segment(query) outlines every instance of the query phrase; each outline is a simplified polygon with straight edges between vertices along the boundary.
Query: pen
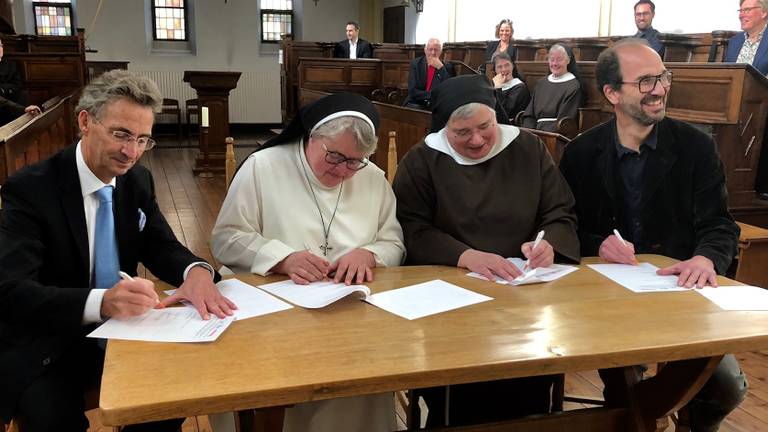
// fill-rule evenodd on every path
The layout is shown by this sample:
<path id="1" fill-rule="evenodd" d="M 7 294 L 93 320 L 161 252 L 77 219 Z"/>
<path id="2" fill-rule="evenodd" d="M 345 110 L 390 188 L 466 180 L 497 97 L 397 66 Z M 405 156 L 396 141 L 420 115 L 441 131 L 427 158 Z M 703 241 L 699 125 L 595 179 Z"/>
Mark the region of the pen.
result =
<path id="1" fill-rule="evenodd" d="M 545 232 L 546 231 L 543 230 L 539 231 L 536 237 L 532 249 L 531 247 L 531 252 L 537 247 L 543 238 Z M 530 266 L 529 265 L 530 259 L 527 259 L 523 267 L 523 269 L 524 269 Z"/>
<path id="2" fill-rule="evenodd" d="M 613 232 L 616 237 L 620 240 L 622 244 L 626 247 L 628 246 L 624 239 L 622 237 L 617 229 L 614 229 Z"/>
<path id="3" fill-rule="evenodd" d="M 119 271 L 118 273 L 121 278 L 122 279 L 128 281 L 132 281 L 134 280 L 130 275 L 123 271 Z M 159 299 L 158 297 L 157 302 L 159 305 Z M 156 308 L 158 308 L 157 305 Z"/>

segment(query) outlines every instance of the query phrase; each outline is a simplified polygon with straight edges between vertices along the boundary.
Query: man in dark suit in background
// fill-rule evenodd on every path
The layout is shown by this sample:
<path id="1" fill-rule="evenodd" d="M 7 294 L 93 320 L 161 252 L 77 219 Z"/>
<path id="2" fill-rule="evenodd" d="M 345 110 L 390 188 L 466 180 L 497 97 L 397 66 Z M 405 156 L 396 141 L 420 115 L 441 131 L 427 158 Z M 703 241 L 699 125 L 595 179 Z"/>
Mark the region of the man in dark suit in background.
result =
<path id="1" fill-rule="evenodd" d="M 84 389 L 100 380 L 104 357 L 103 345 L 85 337 L 103 319 L 132 317 L 186 298 L 206 320 L 211 312 L 222 318 L 236 307 L 216 290 L 213 268 L 179 244 L 156 203 L 152 176 L 144 167 L 134 166 L 145 150 L 155 145 L 150 136 L 155 113 L 163 98 L 154 82 L 119 69 L 106 73 L 85 88 L 76 109 L 82 140 L 38 164 L 26 167 L 7 180 L 2 189 L 3 214 L 0 229 L 0 302 L 4 309 L 0 322 L 0 414 L 6 422 L 15 417 L 25 432 L 60 431 L 85 431 L 88 426 L 82 397 Z M 136 276 L 139 261 L 161 279 L 179 287 L 178 293 L 160 302 L 151 281 L 139 277 L 120 281 L 118 270 Z M 126 427 L 125 431 L 177 431 L 182 419 Z"/>
<path id="2" fill-rule="evenodd" d="M 449 63 L 443 63 L 440 58 L 442 51 L 442 44 L 437 38 L 430 38 L 426 44 L 424 49 L 425 55 L 411 61 L 408 85 L 408 96 L 406 100 L 405 106 L 413 108 L 424 109 L 429 110 L 431 90 L 444 81 L 454 75 L 453 65 Z"/>
<path id="3" fill-rule="evenodd" d="M 652 22 L 655 16 L 655 4 L 650 0 L 639 0 L 634 7 L 634 19 L 638 30 L 634 37 L 644 39 L 648 42 L 649 46 L 655 50 L 663 60 L 665 53 L 665 47 L 659 39 L 660 32 L 652 27 Z"/>
<path id="4" fill-rule="evenodd" d="M 359 38 L 359 24 L 354 21 L 349 21 L 346 25 L 346 33 L 347 39 L 337 43 L 334 50 L 334 58 L 341 58 L 354 59 L 361 58 L 371 58 L 373 57 L 371 44 L 369 42 Z"/>

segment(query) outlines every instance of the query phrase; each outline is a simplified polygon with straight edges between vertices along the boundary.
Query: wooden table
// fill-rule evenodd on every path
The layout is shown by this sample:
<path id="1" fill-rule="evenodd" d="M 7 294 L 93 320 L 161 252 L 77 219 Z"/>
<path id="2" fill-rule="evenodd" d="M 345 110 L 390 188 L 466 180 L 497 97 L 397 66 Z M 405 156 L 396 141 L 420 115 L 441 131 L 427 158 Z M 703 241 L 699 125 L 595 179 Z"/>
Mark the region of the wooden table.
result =
<path id="1" fill-rule="evenodd" d="M 768 313 L 723 311 L 695 292 L 635 294 L 585 267 L 554 283 L 515 287 L 503 286 L 467 277 L 462 269 L 432 266 L 377 269 L 371 291 L 378 292 L 438 278 L 490 296 L 495 300 L 412 321 L 406 320 L 350 297 L 320 310 L 295 309 L 234 323 L 217 342 L 206 344 L 168 344 L 111 340 L 108 347 L 102 383 L 100 407 L 104 424 L 116 425 L 253 408 L 283 406 L 307 401 L 416 388 L 668 361 L 659 376 L 636 385 L 627 377 L 627 406 L 620 409 L 601 408 L 597 411 L 560 413 L 546 421 L 568 421 L 569 430 L 655 430 L 657 419 L 682 406 L 703 384 L 722 354 L 768 349 Z M 640 256 L 640 260 L 664 266 L 674 261 L 661 256 Z M 280 279 L 244 275 L 239 278 L 252 284 Z M 549 430 L 541 426 L 521 430 Z M 720 284 L 733 283 L 721 277 Z"/>

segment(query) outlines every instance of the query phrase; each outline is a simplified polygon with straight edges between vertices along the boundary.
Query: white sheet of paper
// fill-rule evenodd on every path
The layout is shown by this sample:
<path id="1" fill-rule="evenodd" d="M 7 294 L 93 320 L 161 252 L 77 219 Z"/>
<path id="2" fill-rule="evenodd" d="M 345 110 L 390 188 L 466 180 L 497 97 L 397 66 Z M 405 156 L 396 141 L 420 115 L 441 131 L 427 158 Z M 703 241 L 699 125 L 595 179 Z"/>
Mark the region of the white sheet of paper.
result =
<path id="1" fill-rule="evenodd" d="M 494 298 L 473 292 L 441 280 L 434 280 L 427 282 L 379 293 L 369 296 L 365 301 L 389 312 L 410 320 L 419 318 L 491 300 Z"/>
<path id="2" fill-rule="evenodd" d="M 577 271 L 579 267 L 556 264 L 552 264 L 551 266 L 538 268 L 524 272 L 524 274 L 514 279 L 511 285 L 520 285 L 550 282 L 556 280 L 572 272 Z M 520 258 L 506 258 L 511 262 L 519 269 L 523 269 L 525 261 Z M 466 275 L 477 279 L 487 280 L 484 276 L 475 272 L 471 272 Z M 511 284 L 503 278 L 496 277 L 495 282 L 501 284 Z"/>
<path id="3" fill-rule="evenodd" d="M 235 319 L 231 316 L 224 319 L 219 319 L 213 314 L 209 320 L 203 320 L 195 309 L 184 307 L 170 307 L 162 309 L 152 309 L 143 315 L 125 319 L 110 319 L 87 336 L 94 338 L 165 342 L 208 342 L 216 340 Z"/>
<path id="4" fill-rule="evenodd" d="M 293 306 L 251 285 L 245 283 L 237 279 L 222 280 L 216 284 L 221 294 L 233 302 L 239 308 L 234 311 L 234 316 L 236 320 L 241 320 L 268 314 L 285 310 L 292 308 Z M 168 295 L 172 295 L 176 289 L 163 291 Z M 187 307 L 193 307 L 190 303 L 184 302 Z"/>
<path id="5" fill-rule="evenodd" d="M 695 290 L 724 310 L 737 311 L 768 311 L 768 290 L 759 287 L 751 286 L 721 286 L 716 288 L 706 287 Z"/>
<path id="6" fill-rule="evenodd" d="M 348 286 L 343 283 L 335 283 L 331 281 L 324 281 L 311 283 L 307 285 L 299 285 L 290 280 L 278 282 L 257 286 L 260 288 L 293 304 L 307 308 L 322 308 L 336 301 L 353 293 L 360 293 L 364 297 L 370 296 L 370 289 L 363 285 L 352 285 Z"/>
<path id="7" fill-rule="evenodd" d="M 659 268 L 649 263 L 641 263 L 637 266 L 621 264 L 590 264 L 589 267 L 628 289 L 634 292 L 641 293 L 656 292 L 685 291 L 690 289 L 677 285 L 678 275 L 660 276 L 655 273 Z"/>

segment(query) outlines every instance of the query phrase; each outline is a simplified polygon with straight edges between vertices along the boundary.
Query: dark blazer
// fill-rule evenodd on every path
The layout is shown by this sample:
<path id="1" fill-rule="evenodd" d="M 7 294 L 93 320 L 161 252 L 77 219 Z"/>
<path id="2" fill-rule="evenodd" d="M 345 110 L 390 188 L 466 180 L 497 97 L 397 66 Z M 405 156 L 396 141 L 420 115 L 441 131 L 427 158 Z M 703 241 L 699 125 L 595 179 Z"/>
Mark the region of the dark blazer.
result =
<path id="1" fill-rule="evenodd" d="M 768 74 L 768 30 L 763 35 L 752 63 L 752 65 L 764 75 Z M 727 48 L 725 58 L 725 62 L 736 62 L 740 51 L 746 39 L 746 32 L 739 32 L 730 39 Z"/>
<path id="2" fill-rule="evenodd" d="M 5 98 L 0 95 L 0 126 L 4 125 L 14 120 L 19 117 L 25 113 L 25 107 L 17 103 Z"/>
<path id="3" fill-rule="evenodd" d="M 652 27 L 649 27 L 643 31 L 638 30 L 634 37 L 644 39 L 648 42 L 649 46 L 655 50 L 663 61 L 665 54 L 665 47 L 661 41 L 660 38 L 661 33 L 657 30 Z"/>
<path id="4" fill-rule="evenodd" d="M 428 109 L 431 90 L 426 92 L 427 78 L 427 64 L 425 55 L 411 61 L 408 85 L 408 97 L 405 104 L 413 104 L 422 106 Z M 444 67 L 435 71 L 431 88 L 433 88 L 454 75 L 454 69 L 452 64 L 448 62 L 444 62 Z"/>
<path id="5" fill-rule="evenodd" d="M 490 40 L 492 41 L 487 41 L 487 45 L 485 54 L 485 58 L 484 62 L 479 68 L 480 73 L 485 73 L 487 63 L 492 62 L 493 58 L 500 43 L 500 40 Z M 511 57 L 512 61 L 516 61 L 516 57 L 517 51 L 515 47 L 510 43 L 507 48 L 506 53 Z"/>
<path id="6" fill-rule="evenodd" d="M 14 62 L 4 58 L 0 60 L 0 96 L 19 104 L 24 105 L 28 103 L 27 98 L 20 75 Z"/>
<path id="7" fill-rule="evenodd" d="M 713 139 L 690 125 L 680 121 L 666 118 L 657 124 L 657 148 L 651 151 L 645 170 L 646 181 L 641 200 L 641 221 L 643 225 L 644 239 L 632 239 L 637 253 L 659 254 L 686 261 L 695 255 L 702 255 L 712 260 L 718 273 L 724 274 L 737 251 L 739 229 L 728 212 L 724 170 Z M 597 256 L 601 242 L 616 229 L 627 235 L 632 232 L 624 226 L 623 208 L 614 137 L 616 127 L 614 118 L 581 134 L 567 145 L 559 166 L 575 197 L 582 256 Z"/>
<path id="8" fill-rule="evenodd" d="M 81 325 L 86 299 L 89 293 L 89 260 L 87 231 L 82 197 L 75 159 L 76 146 L 72 145 L 48 159 L 24 169 L 7 179 L 1 190 L 3 208 L 0 236 L 0 300 L 4 311 L 0 318 L 0 416 L 8 420 L 11 416 L 17 399 L 30 382 L 45 371 L 60 355 L 94 327 Z M 121 270 L 136 276 L 138 262 L 143 263 L 154 275 L 175 286 L 182 284 L 183 272 L 189 264 L 204 260 L 195 256 L 177 241 L 156 203 L 152 176 L 144 167 L 137 165 L 124 175 L 117 178 L 114 195 L 115 225 L 118 242 Z M 143 229 L 139 225 L 139 209 L 147 216 Z"/>
<path id="9" fill-rule="evenodd" d="M 357 58 L 373 58 L 372 46 L 369 42 L 359 38 L 356 48 Z M 344 58 L 349 59 L 350 51 L 350 47 L 349 40 L 346 39 L 337 43 L 334 49 L 334 58 Z"/>

